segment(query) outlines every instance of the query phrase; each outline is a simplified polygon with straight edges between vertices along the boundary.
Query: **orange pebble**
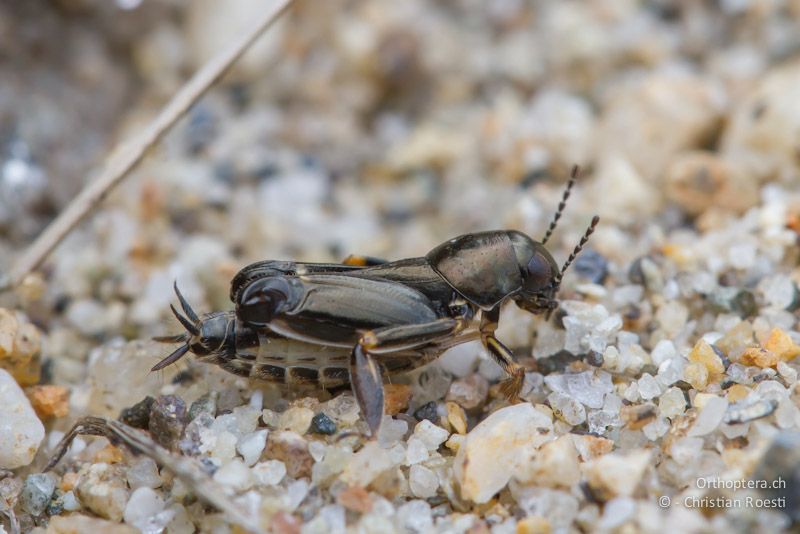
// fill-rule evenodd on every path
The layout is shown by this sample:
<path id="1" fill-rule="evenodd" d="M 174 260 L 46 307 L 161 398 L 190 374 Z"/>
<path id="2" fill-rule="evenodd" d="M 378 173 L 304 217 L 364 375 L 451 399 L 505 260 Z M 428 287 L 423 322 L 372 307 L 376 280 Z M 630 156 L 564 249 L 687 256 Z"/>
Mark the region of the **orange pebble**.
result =
<path id="1" fill-rule="evenodd" d="M 386 384 L 384 387 L 384 412 L 389 415 L 396 415 L 407 408 L 411 397 L 411 390 L 410 386 L 403 384 Z"/>
<path id="2" fill-rule="evenodd" d="M 26 389 L 26 394 L 32 406 L 40 418 L 45 419 L 63 417 L 69 414 L 69 404 L 70 390 L 64 386 L 52 385 L 40 385 L 30 387 Z"/>

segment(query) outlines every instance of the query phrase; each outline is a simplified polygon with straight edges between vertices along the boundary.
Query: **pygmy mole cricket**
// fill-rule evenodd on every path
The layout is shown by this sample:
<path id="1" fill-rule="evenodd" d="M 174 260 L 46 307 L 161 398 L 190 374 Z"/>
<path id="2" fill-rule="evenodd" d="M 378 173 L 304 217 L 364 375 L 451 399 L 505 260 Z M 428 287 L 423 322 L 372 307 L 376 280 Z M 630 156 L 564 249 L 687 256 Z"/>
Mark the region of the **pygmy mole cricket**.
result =
<path id="1" fill-rule="evenodd" d="M 197 315 L 175 287 L 184 315 L 170 307 L 187 332 L 155 339 L 184 344 L 152 368 L 157 371 L 179 360 L 188 352 L 238 375 L 289 384 L 308 383 L 331 387 L 350 384 L 373 436 L 377 433 L 383 414 L 383 375 L 404 372 L 429 363 L 449 347 L 478 338 L 509 377 L 501 389 L 510 398 L 515 398 L 522 388 L 525 371 L 514 359 L 512 352 L 495 336 L 501 306 L 509 299 L 531 314 L 549 313 L 559 305 L 555 299 L 565 272 L 587 242 L 600 220 L 595 215 L 578 244 L 560 269 L 545 246 L 562 214 L 579 170 L 575 166 L 554 217 L 541 243 L 516 230 L 502 230 L 465 234 L 441 244 L 422 257 L 392 261 L 352 256 L 340 264 L 265 260 L 244 267 L 232 280 L 230 296 L 236 310 Z"/>

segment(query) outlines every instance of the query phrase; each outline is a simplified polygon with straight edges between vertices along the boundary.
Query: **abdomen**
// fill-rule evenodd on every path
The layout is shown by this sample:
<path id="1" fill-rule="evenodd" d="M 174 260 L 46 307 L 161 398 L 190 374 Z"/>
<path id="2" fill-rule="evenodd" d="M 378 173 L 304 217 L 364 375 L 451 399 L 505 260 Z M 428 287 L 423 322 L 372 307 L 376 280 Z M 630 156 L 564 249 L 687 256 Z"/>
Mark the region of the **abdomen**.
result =
<path id="1" fill-rule="evenodd" d="M 331 388 L 349 384 L 349 362 L 352 348 L 321 345 L 290 339 L 266 331 L 258 335 L 258 346 L 237 347 L 236 354 L 232 356 L 218 354 L 199 357 L 202 361 L 218 365 L 224 369 L 237 375 L 275 383 L 291 385 L 318 385 L 323 388 Z M 376 355 L 376 359 L 383 368 L 384 374 L 395 374 L 409 371 L 429 363 L 437 356 L 438 351 L 432 347 L 406 351 Z"/>

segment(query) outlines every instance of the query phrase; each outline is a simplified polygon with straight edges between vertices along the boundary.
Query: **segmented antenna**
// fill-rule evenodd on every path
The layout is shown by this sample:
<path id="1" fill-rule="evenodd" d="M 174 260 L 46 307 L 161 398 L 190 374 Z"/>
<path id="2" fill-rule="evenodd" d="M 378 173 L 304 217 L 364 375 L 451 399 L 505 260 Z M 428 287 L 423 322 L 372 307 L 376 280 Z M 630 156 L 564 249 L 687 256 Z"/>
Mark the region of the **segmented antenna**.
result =
<path id="1" fill-rule="evenodd" d="M 595 215 L 580 241 L 563 265 L 560 271 L 556 277 L 556 288 L 559 287 L 563 276 L 566 270 L 576 258 L 588 241 L 590 236 L 594 231 L 600 220 L 599 216 Z"/>
<path id="2" fill-rule="evenodd" d="M 559 221 L 566 206 L 566 203 L 571 193 L 571 190 L 576 180 L 580 173 L 580 168 L 578 165 L 574 165 L 571 172 L 569 181 L 563 194 L 562 199 L 558 206 L 557 210 L 551 223 L 541 243 L 544 244 L 548 241 L 556 227 L 558 222 Z"/>

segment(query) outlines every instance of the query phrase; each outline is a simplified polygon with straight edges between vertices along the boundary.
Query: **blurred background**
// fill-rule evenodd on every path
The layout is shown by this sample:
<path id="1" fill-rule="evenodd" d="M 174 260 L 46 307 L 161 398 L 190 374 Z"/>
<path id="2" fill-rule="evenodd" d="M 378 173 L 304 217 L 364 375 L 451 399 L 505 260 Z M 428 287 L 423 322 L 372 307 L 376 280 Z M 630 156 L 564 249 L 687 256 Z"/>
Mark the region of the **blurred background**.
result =
<path id="1" fill-rule="evenodd" d="M 244 264 L 267 257 L 332 262 L 355 252 L 392 259 L 422 255 L 446 238 L 481 229 L 518 228 L 540 239 L 555 209 L 572 165 L 586 169 L 552 244 L 556 258 L 565 259 L 594 212 L 604 218 L 591 244 L 597 255 L 570 277 L 596 278 L 597 269 L 625 273 L 632 259 L 658 249 L 689 269 L 700 266 L 718 276 L 731 266 L 756 267 L 764 245 L 736 222 L 748 209 L 768 201 L 778 203 L 757 215 L 800 230 L 792 208 L 800 159 L 800 2 L 789 0 L 641 1 L 572 1 L 474 0 L 379 2 L 339 1 L 300 1 L 193 109 L 111 197 L 80 226 L 18 292 L 1 297 L 6 306 L 19 306 L 49 335 L 45 354 L 72 354 L 76 364 L 60 363 L 60 382 L 80 383 L 87 349 L 113 337 L 149 337 L 175 328 L 167 318 L 173 279 L 198 310 L 226 309 L 229 278 Z M 0 267 L 4 270 L 91 177 L 113 145 L 140 130 L 193 72 L 246 27 L 262 4 L 257 0 L 33 0 L 0 3 Z M 715 231 L 718 259 L 696 235 Z"/>

